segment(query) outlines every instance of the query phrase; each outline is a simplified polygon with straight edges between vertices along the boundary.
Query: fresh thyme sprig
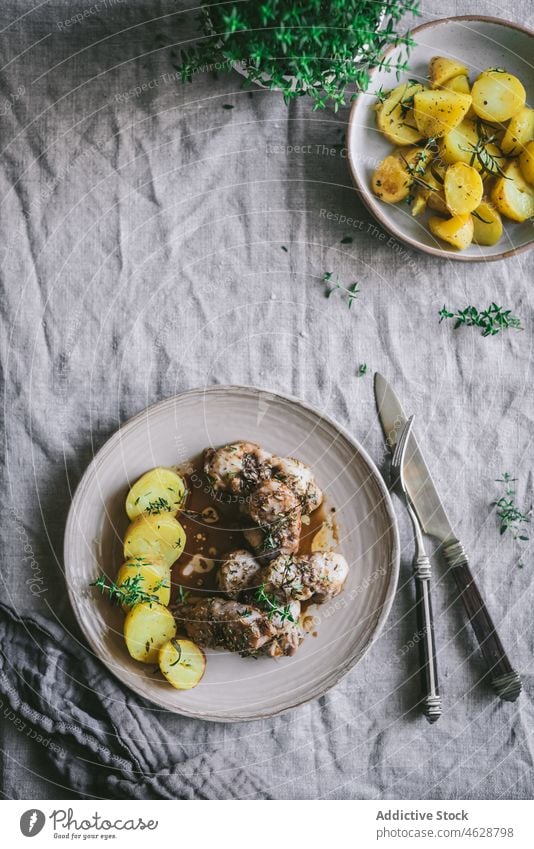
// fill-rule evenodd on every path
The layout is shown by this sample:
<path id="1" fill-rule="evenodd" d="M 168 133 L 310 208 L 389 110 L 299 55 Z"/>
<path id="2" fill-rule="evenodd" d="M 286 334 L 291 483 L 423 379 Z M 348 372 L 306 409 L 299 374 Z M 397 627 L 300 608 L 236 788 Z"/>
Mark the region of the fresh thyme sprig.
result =
<path id="1" fill-rule="evenodd" d="M 295 621 L 291 611 L 291 605 L 289 604 L 281 606 L 275 596 L 269 595 L 265 590 L 265 585 L 261 584 L 256 591 L 255 596 L 256 601 L 267 610 L 270 621 L 275 616 L 279 616 L 282 622 L 287 621 L 294 623 Z"/>
<path id="2" fill-rule="evenodd" d="M 347 297 L 349 310 L 356 299 L 357 300 L 360 291 L 358 282 L 354 282 L 347 287 L 337 280 L 333 281 L 333 272 L 325 272 L 322 279 L 326 286 L 325 294 L 328 299 L 334 292 L 338 290 L 342 291 Z"/>
<path id="3" fill-rule="evenodd" d="M 502 478 L 496 479 L 498 483 L 505 483 L 505 493 L 494 503 L 497 508 L 497 513 L 500 523 L 500 532 L 502 536 L 508 530 L 514 539 L 518 539 L 524 541 L 529 541 L 529 536 L 525 533 L 524 525 L 530 522 L 530 509 L 527 513 L 523 513 L 517 506 L 515 502 L 516 491 L 510 484 L 516 483 L 516 479 L 511 477 L 510 473 L 505 472 Z"/>
<path id="4" fill-rule="evenodd" d="M 505 310 L 493 302 L 487 309 L 480 312 L 473 306 L 467 306 L 465 309 L 454 312 L 449 311 L 445 305 L 439 312 L 440 319 L 440 323 L 445 319 L 453 318 L 455 321 L 455 329 L 463 325 L 468 326 L 475 326 L 481 328 L 483 337 L 496 335 L 503 329 L 510 329 L 522 330 L 520 318 L 512 314 L 510 309 Z"/>
<path id="5" fill-rule="evenodd" d="M 161 580 L 152 586 L 152 592 L 148 592 L 143 589 L 141 585 L 144 581 L 143 576 L 139 574 L 128 577 L 119 585 L 112 581 L 107 579 L 105 575 L 101 574 L 90 586 L 96 586 L 103 596 L 107 592 L 109 600 L 112 604 L 117 605 L 131 607 L 140 603 L 157 603 L 159 600 L 157 591 L 163 587 L 167 586 L 165 580 Z"/>
<path id="6" fill-rule="evenodd" d="M 459 147 L 463 151 L 471 154 L 469 165 L 473 166 L 477 161 L 481 170 L 489 175 L 499 175 L 506 179 L 510 179 L 503 170 L 500 163 L 504 158 L 500 152 L 497 155 L 488 149 L 489 145 L 496 145 L 497 139 L 497 135 L 492 132 L 488 135 L 484 122 L 478 121 L 477 126 L 478 134 L 479 138 L 476 144 L 468 143 L 468 147 Z"/>

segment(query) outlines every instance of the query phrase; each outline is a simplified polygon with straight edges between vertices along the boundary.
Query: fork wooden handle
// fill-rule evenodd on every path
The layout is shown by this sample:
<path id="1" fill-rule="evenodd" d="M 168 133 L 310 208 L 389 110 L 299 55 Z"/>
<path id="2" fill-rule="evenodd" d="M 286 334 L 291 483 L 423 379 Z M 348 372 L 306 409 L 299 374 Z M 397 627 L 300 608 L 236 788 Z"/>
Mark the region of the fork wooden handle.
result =
<path id="1" fill-rule="evenodd" d="M 416 609 L 418 633 L 422 636 L 419 643 L 420 649 L 420 669 L 423 711 L 428 721 L 432 723 L 438 720 L 442 713 L 441 697 L 439 693 L 438 672 L 435 645 L 433 616 L 430 589 L 431 566 L 429 558 L 424 555 L 418 555 L 414 561 L 414 575 L 416 586 Z"/>
<path id="2" fill-rule="evenodd" d="M 499 697 L 508 701 L 516 701 L 522 689 L 521 678 L 511 665 L 470 569 L 467 556 L 461 543 L 457 542 L 448 545 L 443 551 L 450 567 L 458 590 L 488 668 L 493 688 Z"/>

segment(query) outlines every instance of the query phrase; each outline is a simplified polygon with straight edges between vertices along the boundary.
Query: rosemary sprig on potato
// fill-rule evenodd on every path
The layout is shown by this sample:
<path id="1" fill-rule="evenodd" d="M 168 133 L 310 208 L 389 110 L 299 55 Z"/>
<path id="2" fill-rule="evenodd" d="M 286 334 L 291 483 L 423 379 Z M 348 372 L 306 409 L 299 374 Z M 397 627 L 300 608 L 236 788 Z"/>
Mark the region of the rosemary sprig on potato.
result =
<path id="1" fill-rule="evenodd" d="M 460 251 L 473 243 L 490 246 L 499 242 L 503 232 L 502 216 L 520 223 L 534 216 L 534 110 L 525 105 L 526 93 L 520 80 L 502 68 L 489 68 L 478 75 L 471 88 L 467 66 L 453 59 L 437 56 L 430 61 L 428 86 L 411 78 L 380 98 L 375 108 L 377 128 L 396 148 L 379 163 L 371 178 L 371 189 L 385 203 L 395 204 L 404 201 L 410 205 L 413 217 L 420 215 L 428 209 L 437 214 L 428 218 L 429 230 L 439 239 Z"/>

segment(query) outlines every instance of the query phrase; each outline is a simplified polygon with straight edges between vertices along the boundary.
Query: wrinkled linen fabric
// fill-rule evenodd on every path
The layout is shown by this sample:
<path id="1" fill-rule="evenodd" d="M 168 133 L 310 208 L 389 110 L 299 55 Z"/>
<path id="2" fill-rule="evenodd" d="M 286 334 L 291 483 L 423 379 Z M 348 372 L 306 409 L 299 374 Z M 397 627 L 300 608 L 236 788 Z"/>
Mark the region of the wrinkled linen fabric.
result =
<path id="1" fill-rule="evenodd" d="M 305 99 L 285 107 L 279 94 L 256 88 L 244 90 L 238 73 L 199 74 L 188 87 L 173 79 L 172 46 L 188 38 L 194 24 L 175 2 L 31 2 L 4 0 L 0 9 L 1 224 L 0 273 L 6 459 L 0 491 L 2 516 L 1 703 L 2 792 L 6 798 L 486 798 L 532 798 L 533 789 L 534 639 L 532 604 L 533 567 L 529 545 L 500 534 L 495 508 L 505 470 L 516 476 L 517 503 L 526 510 L 532 501 L 532 254 L 525 253 L 491 264 L 459 264 L 414 252 L 392 239 L 371 219 L 351 185 L 344 140 L 349 110 L 313 112 Z M 300 397 L 335 418 L 358 438 L 385 473 L 387 463 L 372 393 L 372 371 L 385 373 L 416 418 L 416 430 L 509 654 L 524 678 L 524 694 L 512 705 L 497 700 L 484 680 L 481 657 L 441 560 L 435 559 L 434 603 L 444 714 L 432 727 L 419 714 L 409 523 L 397 499 L 402 548 L 401 578 L 391 616 L 375 644 L 361 662 L 324 698 L 269 720 L 232 725 L 205 723 L 165 713 L 125 690 L 89 652 L 69 607 L 63 572 L 62 539 L 71 496 L 89 461 L 112 433 L 147 404 L 200 385 L 247 383 Z M 438 323 L 438 310 L 495 302 L 514 309 L 527 329 L 483 340 L 476 330 Z M 531 2 L 476 3 L 476 12 L 534 24 Z M 328 270 L 346 286 L 358 280 L 361 292 L 350 311 L 341 289 L 326 300 L 322 275 Z M 474 11 L 467 2 L 424 2 L 424 19 Z M 368 375 L 356 377 L 360 363 L 368 364 Z"/>

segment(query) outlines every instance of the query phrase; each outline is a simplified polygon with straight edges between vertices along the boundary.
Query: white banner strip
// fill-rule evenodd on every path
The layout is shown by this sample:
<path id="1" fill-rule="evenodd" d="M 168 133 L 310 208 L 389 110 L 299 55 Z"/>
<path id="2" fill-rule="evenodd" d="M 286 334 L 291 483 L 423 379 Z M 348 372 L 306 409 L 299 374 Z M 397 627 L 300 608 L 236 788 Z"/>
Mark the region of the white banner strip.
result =
<path id="1" fill-rule="evenodd" d="M 2 806 L 3 845 L 10 848 L 22 846 L 35 848 L 64 845 L 66 841 L 83 845 L 160 848 L 164 839 L 174 849 L 227 846 L 238 849 L 245 843 L 256 849 L 275 849 L 279 846 L 330 849 L 335 846 L 357 849 L 403 847 L 426 849 L 433 846 L 446 848 L 459 847 L 507 847 L 515 849 L 531 849 L 534 845 L 532 834 L 534 802 L 530 801 L 276 801 L 211 802 L 209 808 L 200 808 L 197 801 L 90 801 L 76 802 L 36 800 L 32 801 L 3 801 Z"/>

